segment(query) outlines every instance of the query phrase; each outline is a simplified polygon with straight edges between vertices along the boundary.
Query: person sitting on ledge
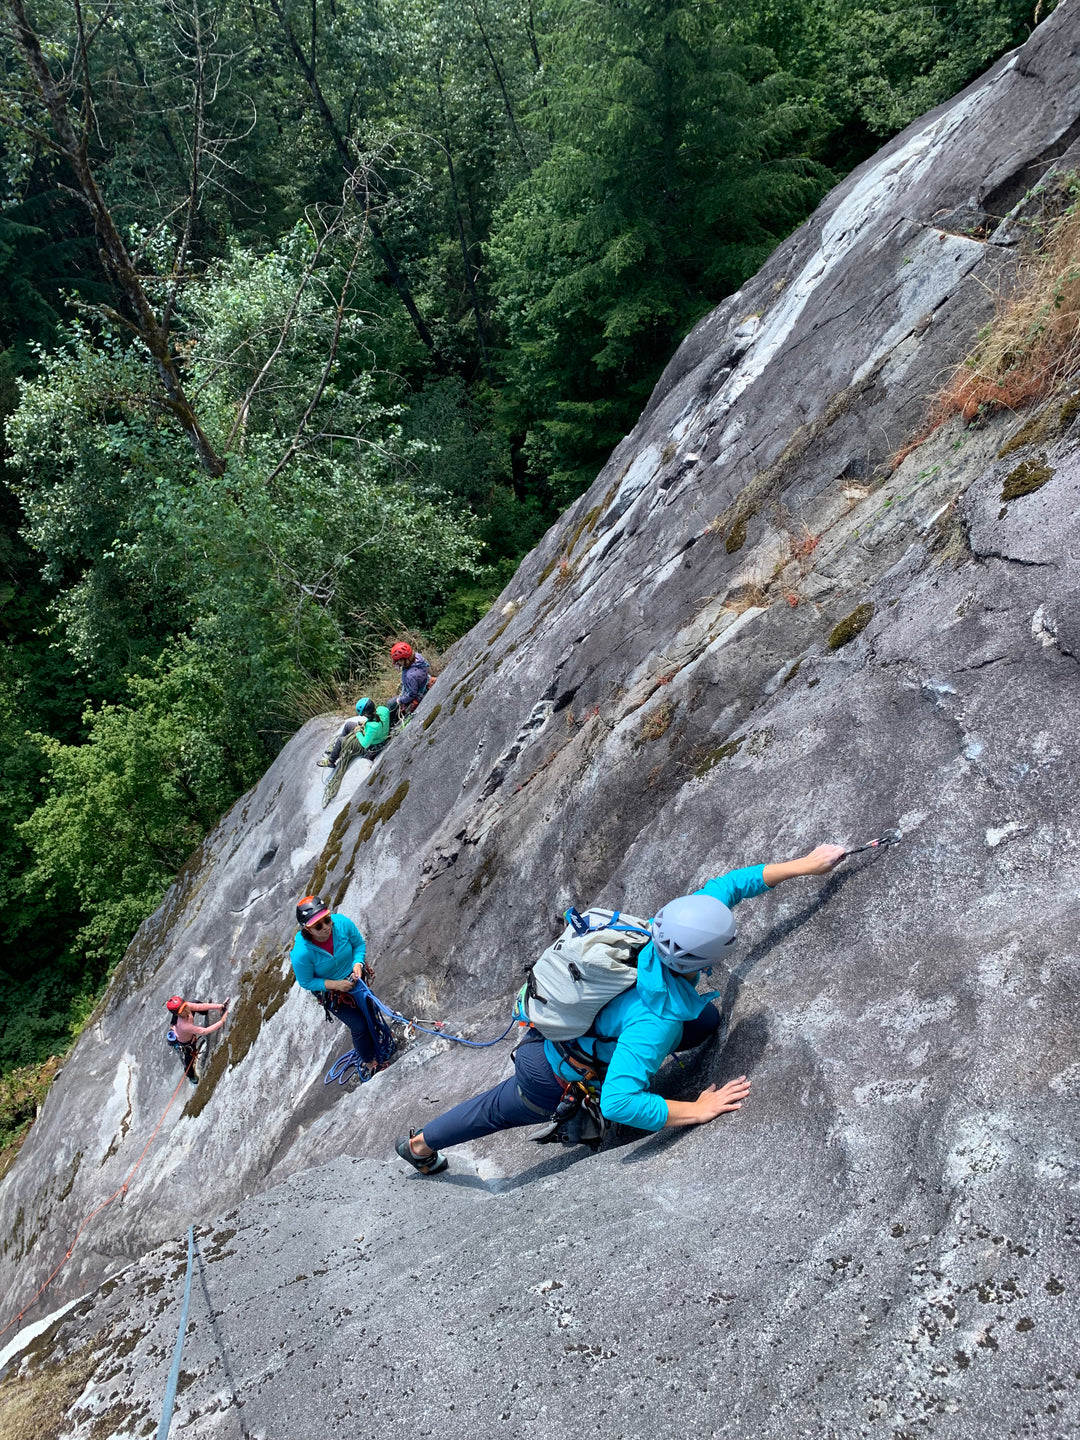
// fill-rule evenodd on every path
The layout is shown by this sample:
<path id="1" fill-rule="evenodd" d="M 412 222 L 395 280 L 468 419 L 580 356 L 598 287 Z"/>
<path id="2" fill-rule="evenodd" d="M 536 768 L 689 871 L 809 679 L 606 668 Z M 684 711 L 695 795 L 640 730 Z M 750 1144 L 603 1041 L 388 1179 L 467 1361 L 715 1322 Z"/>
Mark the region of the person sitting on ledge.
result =
<path id="1" fill-rule="evenodd" d="M 356 703 L 357 718 L 351 718 L 344 723 L 336 736 L 332 747 L 316 762 L 319 767 L 333 767 L 340 757 L 343 742 L 348 735 L 356 732 L 361 751 L 372 751 L 386 742 L 397 715 L 398 706 L 396 700 L 392 700 L 386 705 L 378 706 L 367 696 L 360 698 Z"/>
<path id="2" fill-rule="evenodd" d="M 391 662 L 402 669 L 401 691 L 396 698 L 402 717 L 410 714 L 415 710 L 434 681 L 428 663 L 423 656 L 418 654 L 408 642 L 395 642 L 391 649 Z"/>
<path id="3" fill-rule="evenodd" d="M 460 1104 L 397 1141 L 397 1154 L 420 1173 L 433 1176 L 448 1166 L 443 1150 L 505 1129 L 536 1124 L 554 1114 L 569 1085 L 591 1079 L 599 1084 L 599 1108 L 605 1119 L 649 1131 L 707 1123 L 722 1114 L 739 1110 L 751 1087 L 746 1075 L 702 1091 L 694 1101 L 668 1101 L 650 1091 L 649 1084 L 669 1054 L 701 1045 L 718 1031 L 722 1017 L 713 1002 L 717 993 L 699 994 L 696 987 L 700 971 L 730 953 L 737 934 L 732 910 L 740 901 L 767 893 L 788 878 L 828 874 L 845 856 L 844 847 L 823 843 L 801 859 L 737 869 L 707 883 L 701 890 L 667 903 L 649 923 L 651 938 L 637 957 L 637 982 L 602 1007 L 589 1033 L 573 1044 L 585 1052 L 589 1065 L 573 1060 L 531 1026 L 514 1053 L 515 1074 L 481 1095 Z"/>

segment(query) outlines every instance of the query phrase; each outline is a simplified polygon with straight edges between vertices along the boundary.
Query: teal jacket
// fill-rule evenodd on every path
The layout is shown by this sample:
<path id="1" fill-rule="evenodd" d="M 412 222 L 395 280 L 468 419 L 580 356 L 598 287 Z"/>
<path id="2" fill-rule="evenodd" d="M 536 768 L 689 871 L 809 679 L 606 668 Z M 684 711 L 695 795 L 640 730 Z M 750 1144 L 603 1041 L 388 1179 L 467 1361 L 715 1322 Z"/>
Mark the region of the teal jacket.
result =
<path id="1" fill-rule="evenodd" d="M 375 718 L 368 720 L 357 733 L 359 742 L 362 748 L 366 750 L 384 743 L 390 736 L 390 712 L 386 706 L 377 706 Z"/>
<path id="2" fill-rule="evenodd" d="M 304 988 L 315 993 L 324 993 L 326 980 L 340 980 L 349 977 L 356 962 L 363 962 L 366 951 L 365 941 L 354 922 L 344 915 L 334 914 L 332 918 L 333 955 L 307 939 L 298 931 L 296 935 L 290 958 L 297 982 Z"/>
<path id="3" fill-rule="evenodd" d="M 695 977 L 680 976 L 664 967 L 651 942 L 639 953 L 637 985 L 616 997 L 601 1010 L 593 1026 L 602 1038 L 585 1037 L 577 1043 L 608 1066 L 600 1094 L 600 1109 L 607 1119 L 649 1131 L 663 1130 L 668 1118 L 667 1102 L 647 1089 L 654 1075 L 678 1045 L 684 1021 L 696 1018 L 719 992 L 697 993 Z M 707 883 L 697 893 L 713 896 L 732 909 L 742 900 L 766 893 L 762 865 L 737 869 Z M 557 1075 L 571 1081 L 581 1078 L 559 1055 L 551 1041 L 545 1041 L 545 1055 Z"/>

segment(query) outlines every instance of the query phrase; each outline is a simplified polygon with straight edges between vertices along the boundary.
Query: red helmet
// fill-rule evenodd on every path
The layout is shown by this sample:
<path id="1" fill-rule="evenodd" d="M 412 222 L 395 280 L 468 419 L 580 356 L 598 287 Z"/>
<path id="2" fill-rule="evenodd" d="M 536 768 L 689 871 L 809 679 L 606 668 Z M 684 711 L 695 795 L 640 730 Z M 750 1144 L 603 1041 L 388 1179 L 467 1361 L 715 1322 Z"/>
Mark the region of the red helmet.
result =
<path id="1" fill-rule="evenodd" d="M 166 1007 L 171 1013 L 176 1014 L 180 1009 L 184 1003 L 183 997 L 179 996 L 172 996 L 166 1002 Z"/>
<path id="2" fill-rule="evenodd" d="M 397 642 L 392 646 L 390 654 L 391 659 L 394 664 L 409 663 L 414 657 L 415 653 L 412 646 L 409 643 L 403 642 Z"/>

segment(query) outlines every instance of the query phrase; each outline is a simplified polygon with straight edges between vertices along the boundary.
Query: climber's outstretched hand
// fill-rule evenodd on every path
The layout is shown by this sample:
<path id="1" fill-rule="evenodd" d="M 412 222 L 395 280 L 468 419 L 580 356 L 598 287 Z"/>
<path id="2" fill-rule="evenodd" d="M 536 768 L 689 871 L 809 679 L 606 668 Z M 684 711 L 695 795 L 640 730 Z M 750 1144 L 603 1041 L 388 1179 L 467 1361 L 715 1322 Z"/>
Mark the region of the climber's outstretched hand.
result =
<path id="1" fill-rule="evenodd" d="M 842 846 L 825 843 L 819 845 L 806 856 L 802 862 L 804 867 L 803 873 L 809 875 L 819 875 L 829 873 L 844 857 L 846 852 Z"/>

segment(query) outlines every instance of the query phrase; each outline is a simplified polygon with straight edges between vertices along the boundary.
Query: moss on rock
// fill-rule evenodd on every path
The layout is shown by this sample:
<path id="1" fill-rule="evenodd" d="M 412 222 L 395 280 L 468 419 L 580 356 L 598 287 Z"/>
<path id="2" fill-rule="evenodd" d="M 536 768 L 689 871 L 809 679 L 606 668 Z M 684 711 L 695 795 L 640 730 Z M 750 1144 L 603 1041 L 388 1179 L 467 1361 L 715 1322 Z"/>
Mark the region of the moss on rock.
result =
<path id="1" fill-rule="evenodd" d="M 349 818 L 351 801 L 347 801 L 344 807 L 336 818 L 313 873 L 310 884 L 310 893 L 319 895 L 324 885 L 329 872 L 335 868 L 339 859 Z"/>
<path id="2" fill-rule="evenodd" d="M 1023 462 L 1010 472 L 1005 481 L 1000 496 L 1002 502 L 1006 503 L 1039 490 L 1051 479 L 1054 473 L 1053 469 L 1046 464 L 1046 456 L 1044 452 L 1038 459 Z"/>
<path id="3" fill-rule="evenodd" d="M 693 773 L 696 778 L 702 778 L 724 760 L 732 757 L 738 753 L 745 741 L 745 735 L 733 739 L 714 749 L 708 751 L 701 755 L 694 769 Z"/>
<path id="4" fill-rule="evenodd" d="M 867 627 L 874 614 L 874 605 L 870 602 L 864 602 L 836 625 L 830 633 L 826 641 L 828 648 L 834 651 L 838 650 L 857 637 Z"/>
<path id="5" fill-rule="evenodd" d="M 725 549 L 728 554 L 735 553 L 741 549 L 745 543 L 747 537 L 748 523 L 748 517 L 742 517 L 736 521 L 729 532 L 725 542 Z"/>

